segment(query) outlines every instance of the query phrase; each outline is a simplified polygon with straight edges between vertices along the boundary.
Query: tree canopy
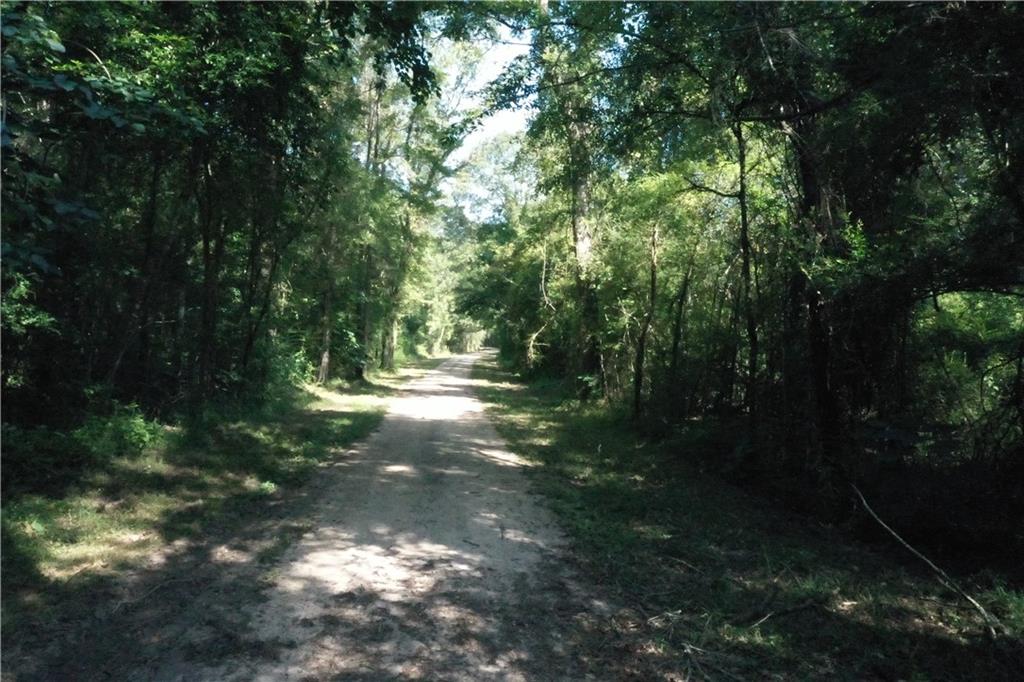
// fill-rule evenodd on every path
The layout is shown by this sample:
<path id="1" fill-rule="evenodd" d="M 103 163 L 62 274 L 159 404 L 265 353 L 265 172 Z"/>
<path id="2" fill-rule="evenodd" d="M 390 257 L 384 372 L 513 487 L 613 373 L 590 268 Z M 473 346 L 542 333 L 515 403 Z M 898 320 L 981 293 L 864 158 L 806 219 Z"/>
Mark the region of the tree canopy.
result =
<path id="1" fill-rule="evenodd" d="M 601 401 L 653 437 L 699 436 L 698 459 L 833 518 L 849 514 L 851 482 L 885 500 L 885 513 L 913 520 L 915 535 L 971 547 L 1024 546 L 1024 180 L 1024 10 L 1019 4 L 583 3 L 3 3 L 3 382 L 6 430 L 69 429 L 128 405 L 151 418 L 174 420 L 221 399 L 260 400 L 290 384 L 360 378 L 407 355 L 476 349 L 486 336 L 519 371 L 567 380 L 581 400 Z M 487 111 L 468 112 L 456 100 L 468 91 L 465 63 L 480 60 L 469 39 L 497 35 L 499 29 L 530 45 L 486 90 Z M 459 165 L 450 159 L 483 116 L 513 106 L 530 112 L 528 133 L 494 138 Z M 14 446 L 4 454 L 17 472 L 30 455 Z"/>

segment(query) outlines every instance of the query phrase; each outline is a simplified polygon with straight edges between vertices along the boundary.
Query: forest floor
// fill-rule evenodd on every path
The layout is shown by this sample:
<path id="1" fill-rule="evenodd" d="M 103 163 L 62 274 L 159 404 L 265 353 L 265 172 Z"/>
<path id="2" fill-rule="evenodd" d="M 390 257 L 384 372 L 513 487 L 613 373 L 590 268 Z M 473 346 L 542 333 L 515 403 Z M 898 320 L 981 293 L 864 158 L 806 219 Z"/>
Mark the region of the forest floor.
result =
<path id="1" fill-rule="evenodd" d="M 664 679 L 1024 680 L 1024 588 L 1020 577 L 982 569 L 956 577 L 987 609 L 1000 618 L 1008 630 L 993 641 L 978 613 L 896 543 L 866 545 L 848 531 L 779 509 L 779 505 L 700 470 L 686 434 L 653 442 L 636 433 L 626 418 L 595 402 L 581 403 L 557 380 L 523 383 L 488 357 L 472 373 L 490 416 L 512 450 L 532 463 L 531 480 L 560 520 L 584 575 L 620 608 L 613 624 L 630 635 L 633 656 Z"/>
<path id="2" fill-rule="evenodd" d="M 340 392 L 318 390 L 309 404 L 248 420 L 221 420 L 204 439 L 123 465 L 136 473 L 97 472 L 93 484 L 63 495 L 63 517 L 40 502 L 36 530 L 22 509 L 5 510 L 5 525 L 38 534 L 35 555 L 22 557 L 38 574 L 4 572 L 3 679 L 299 679 L 596 680 L 771 679 L 1021 679 L 1024 662 L 1012 636 L 990 643 L 974 613 L 921 573 L 853 542 L 839 531 L 767 509 L 767 503 L 684 465 L 671 443 L 645 444 L 604 408 L 568 400 L 556 384 L 522 385 L 498 367 L 492 352 L 421 364 L 392 379 Z M 1024 599 L 995 576 L 977 576 L 968 583 L 984 603 L 1020 634 Z M 105 526 L 95 519 L 121 515 Z"/>
<path id="3" fill-rule="evenodd" d="M 107 678 L 106 669 L 122 661 L 152 654 L 140 642 L 159 642 L 172 635 L 164 625 L 199 589 L 210 583 L 239 546 L 247 547 L 254 567 L 269 567 L 305 528 L 301 510 L 309 504 L 308 480 L 349 445 L 371 433 L 381 422 L 396 386 L 434 368 L 442 359 L 413 361 L 393 375 L 376 375 L 371 382 L 349 385 L 336 382 L 328 389 L 311 386 L 279 396 L 258 408 L 241 404 L 216 406 L 178 426 L 166 427 L 161 439 L 138 455 L 114 457 L 89 464 L 84 470 L 22 472 L 34 476 L 25 489 L 5 490 L 3 505 L 3 679 Z"/>
<path id="4" fill-rule="evenodd" d="M 435 369 L 423 368 L 410 381 L 378 389 L 389 410 L 377 430 L 360 444 L 324 459 L 307 484 L 275 492 L 273 503 L 245 509 L 183 542 L 164 543 L 142 567 L 89 598 L 79 594 L 74 608 L 51 605 L 50 615 L 24 616 L 5 636 L 5 679 L 155 679 L 159 680 L 290 679 L 562 679 L 649 677 L 634 658 L 623 656 L 628 636 L 613 626 L 616 611 L 578 575 L 554 517 L 530 490 L 524 462 L 507 450 L 473 393 L 472 355 L 452 358 Z M 336 398 L 325 391 L 307 418 L 314 418 Z"/>

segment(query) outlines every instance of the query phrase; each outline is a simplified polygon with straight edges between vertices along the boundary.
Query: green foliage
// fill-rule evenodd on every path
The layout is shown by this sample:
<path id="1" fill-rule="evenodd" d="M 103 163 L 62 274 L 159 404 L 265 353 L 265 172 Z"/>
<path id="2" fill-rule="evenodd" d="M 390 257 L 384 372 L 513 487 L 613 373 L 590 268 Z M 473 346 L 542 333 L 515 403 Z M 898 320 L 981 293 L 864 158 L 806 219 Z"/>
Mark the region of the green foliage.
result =
<path id="1" fill-rule="evenodd" d="M 35 303 L 29 276 L 17 272 L 4 274 L 6 290 L 0 305 L 0 326 L 6 338 L 17 337 L 29 337 L 35 334 L 53 332 L 56 328 L 56 321 L 54 317 L 40 308 Z M 24 377 L 18 367 L 12 364 L 4 374 L 3 383 L 5 388 L 17 388 L 23 383 Z"/>
<path id="2" fill-rule="evenodd" d="M 1024 313 L 1019 305 L 1009 297 L 983 293 L 950 293 L 936 297 L 931 303 L 922 304 L 916 322 L 914 353 L 920 369 L 915 406 L 919 418 L 926 423 L 956 426 L 954 451 L 966 458 L 991 459 L 1009 465 L 1016 456 L 1012 450 L 1024 437 L 1024 425 L 1016 418 L 1015 385 L 1019 381 L 1017 364 L 1020 351 L 1020 339 L 1024 337 Z"/>
<path id="3" fill-rule="evenodd" d="M 723 434 L 705 439 L 695 458 L 736 478 L 756 482 L 834 519 L 858 514 L 844 495 L 852 479 L 885 507 L 885 514 L 920 530 L 915 539 L 951 553 L 986 547 L 1019 557 L 1024 540 L 1006 521 L 1024 514 L 1024 361 L 1021 264 L 1024 260 L 1024 162 L 1020 33 L 1024 17 L 1018 5 L 951 6 L 938 11 L 803 5 L 561 4 L 529 16 L 535 47 L 493 85 L 491 94 L 500 104 L 528 101 L 535 115 L 520 153 L 477 158 L 471 172 L 495 200 L 493 214 L 466 231 L 476 259 L 459 286 L 461 309 L 487 323 L 504 356 L 521 369 L 574 379 L 582 395 L 600 395 L 614 411 L 630 408 L 640 431 L 666 438 L 691 431 L 695 422 Z M 516 192 L 524 176 L 529 192 Z"/>
<path id="4" fill-rule="evenodd" d="M 1004 642 L 990 642 L 983 622 L 975 610 L 956 603 L 957 594 L 940 589 L 929 574 L 919 573 L 852 542 L 839 531 L 780 511 L 694 467 L 687 454 L 693 449 L 706 457 L 702 465 L 713 465 L 714 436 L 697 422 L 676 438 L 653 441 L 631 429 L 627 421 L 596 404 L 574 400 L 561 382 L 518 383 L 513 375 L 488 363 L 473 368 L 487 410 L 514 451 L 532 462 L 531 475 L 564 526 L 582 566 L 623 603 L 644 616 L 618 623 L 670 660 L 714 661 L 717 674 L 740 678 L 771 676 L 809 678 L 828 677 L 838 670 L 851 679 L 874 675 L 881 667 L 900 679 L 929 679 L 953 675 L 1010 679 L 1016 668 L 1014 644 L 1021 634 L 1021 591 L 982 570 L 967 578 L 971 591 L 1012 630 Z"/>
<path id="5" fill-rule="evenodd" d="M 287 384 L 313 379 L 326 352 L 332 356 L 323 368 L 331 376 L 354 376 L 373 364 L 393 365 L 393 333 L 409 313 L 410 274 L 417 268 L 447 155 L 459 142 L 454 113 L 436 100 L 437 80 L 427 63 L 425 7 L 358 4 L 217 5 L 77 5 L 4 3 L 3 80 L 4 382 L 10 392 L 7 418 L 19 424 L 65 427 L 83 421 L 91 407 L 86 388 L 95 386 L 148 414 L 193 412 L 213 398 L 270 399 Z M 442 30 L 446 12 L 437 12 L 431 30 Z"/>
<path id="6" fill-rule="evenodd" d="M 163 433 L 163 427 L 156 422 L 148 421 L 135 404 L 125 404 L 115 403 L 111 413 L 105 416 L 90 415 L 82 425 L 71 434 L 74 441 L 93 457 L 100 460 L 118 457 L 131 457 L 140 455 L 145 449 L 159 444 Z"/>
<path id="7" fill-rule="evenodd" d="M 3 456 L 2 463 L 4 470 L 3 486 L 5 494 L 22 489 L 31 489 L 48 483 L 61 482 L 91 462 L 91 457 L 69 433 L 44 427 L 25 428 L 4 422 L 2 429 Z"/>
<path id="8" fill-rule="evenodd" d="M 209 407 L 204 418 L 173 429 L 144 420 L 132 406 L 120 406 L 106 418 L 93 417 L 71 435 L 43 427 L 28 430 L 7 424 L 3 427 L 4 462 L 3 535 L 4 631 L 24 642 L 56 620 L 88 620 L 95 612 L 97 580 L 96 572 L 135 570 L 148 564 L 155 550 L 181 538 L 205 538 L 216 532 L 236 532 L 272 515 L 266 502 L 280 499 L 287 490 L 305 481 L 318 465 L 375 428 L 383 415 L 383 402 L 369 390 L 281 395 L 274 409 L 254 409 L 252 405 Z M 74 454 L 85 459 L 69 472 Z M 278 552 L 287 545 L 287 538 L 278 538 Z M 96 454 L 88 457 L 83 446 Z"/>

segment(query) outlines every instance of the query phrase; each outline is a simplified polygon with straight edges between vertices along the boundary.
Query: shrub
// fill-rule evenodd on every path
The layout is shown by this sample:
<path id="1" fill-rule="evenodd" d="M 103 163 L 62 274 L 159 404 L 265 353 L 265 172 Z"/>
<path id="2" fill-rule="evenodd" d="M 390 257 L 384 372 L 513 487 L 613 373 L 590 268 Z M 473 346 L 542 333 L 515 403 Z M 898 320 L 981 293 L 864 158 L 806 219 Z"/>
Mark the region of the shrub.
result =
<path id="1" fill-rule="evenodd" d="M 88 461 L 89 455 L 66 433 L 44 427 L 27 429 L 4 423 L 2 427 L 2 451 L 3 487 L 5 494 L 14 488 L 33 490 L 54 484 L 81 467 Z"/>
<path id="2" fill-rule="evenodd" d="M 75 441 L 94 458 L 102 459 L 125 456 L 137 456 L 145 449 L 158 441 L 162 432 L 159 423 L 147 420 L 136 404 L 115 404 L 112 413 L 105 416 L 93 415 L 87 418 L 81 427 L 71 433 Z"/>

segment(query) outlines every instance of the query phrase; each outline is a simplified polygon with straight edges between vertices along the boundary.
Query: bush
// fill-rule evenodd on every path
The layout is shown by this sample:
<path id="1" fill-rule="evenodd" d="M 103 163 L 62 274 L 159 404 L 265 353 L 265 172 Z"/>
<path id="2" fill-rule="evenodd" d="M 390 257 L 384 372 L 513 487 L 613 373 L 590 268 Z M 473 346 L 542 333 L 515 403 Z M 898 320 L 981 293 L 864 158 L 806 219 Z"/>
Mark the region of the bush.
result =
<path id="1" fill-rule="evenodd" d="M 57 484 L 87 463 L 89 456 L 69 434 L 44 427 L 27 429 L 4 423 L 2 427 L 2 449 L 3 489 L 5 494 L 16 488 L 34 490 Z"/>
<path id="2" fill-rule="evenodd" d="M 289 351 L 282 348 L 269 365 L 270 373 L 268 377 L 266 393 L 271 396 L 276 396 L 284 389 L 312 381 L 316 370 L 313 364 L 306 356 L 305 351 L 301 349 Z"/>
<path id="3" fill-rule="evenodd" d="M 87 418 L 81 427 L 72 432 L 73 439 L 86 451 L 95 458 L 102 459 L 125 456 L 137 456 L 145 449 L 158 441 L 162 432 L 158 423 L 147 420 L 136 405 L 115 403 L 112 413 L 105 416 L 94 415 Z"/>

